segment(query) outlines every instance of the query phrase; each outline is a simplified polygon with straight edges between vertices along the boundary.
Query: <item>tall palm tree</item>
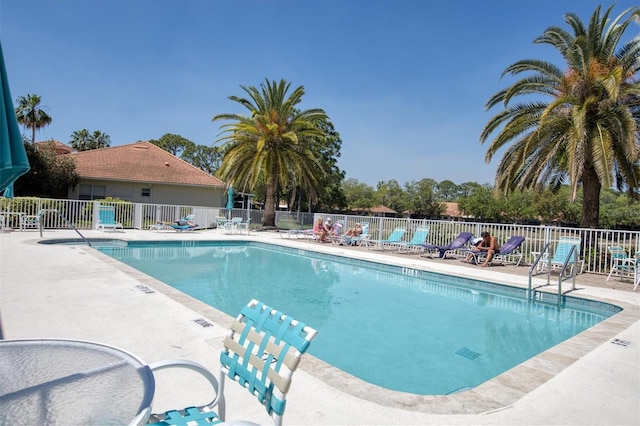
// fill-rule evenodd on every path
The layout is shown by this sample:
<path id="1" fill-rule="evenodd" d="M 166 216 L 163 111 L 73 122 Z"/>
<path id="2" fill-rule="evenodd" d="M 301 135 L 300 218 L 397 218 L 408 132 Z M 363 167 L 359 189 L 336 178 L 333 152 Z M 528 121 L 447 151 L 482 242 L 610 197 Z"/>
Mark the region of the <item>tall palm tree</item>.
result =
<path id="1" fill-rule="evenodd" d="M 92 145 L 93 149 L 107 148 L 111 146 L 110 145 L 111 140 L 109 135 L 99 130 L 95 130 L 91 136 Z"/>
<path id="2" fill-rule="evenodd" d="M 586 27 L 576 14 L 565 14 L 565 20 L 574 34 L 558 27 L 549 27 L 534 43 L 551 45 L 558 50 L 566 62 L 564 70 L 546 61 L 527 59 L 512 64 L 502 73 L 514 75 L 530 73 L 509 87 L 493 95 L 486 104 L 487 110 L 502 102 L 504 110 L 492 118 L 483 129 L 480 139 L 483 144 L 491 134 L 497 134 L 488 147 L 485 159 L 488 163 L 499 149 L 510 143 L 501 160 L 496 172 L 496 188 L 504 193 L 514 189 L 556 187 L 568 180 L 571 188 L 571 202 L 575 199 L 580 183 L 583 190 L 582 227 L 597 227 L 599 218 L 599 196 L 601 188 L 615 186 L 637 195 L 640 184 L 640 85 L 637 74 L 640 69 L 640 37 L 635 37 L 618 49 L 618 45 L 626 29 L 640 17 L 640 8 L 634 7 L 628 9 L 609 23 L 610 6 L 602 15 L 598 5 Z M 515 97 L 524 97 L 519 104 L 509 104 Z"/>
<path id="3" fill-rule="evenodd" d="M 71 147 L 77 151 L 85 151 L 91 149 L 91 135 L 87 129 L 81 129 L 83 130 L 74 131 L 71 137 L 69 144 Z"/>
<path id="4" fill-rule="evenodd" d="M 238 103 L 250 111 L 250 116 L 235 114 L 222 114 L 214 116 L 212 121 L 223 120 L 230 120 L 234 122 L 221 125 L 222 135 L 217 142 L 222 142 L 225 154 L 218 172 L 219 177 L 235 187 L 250 191 L 259 184 L 264 183 L 265 193 L 265 212 L 263 220 L 263 226 L 275 226 L 276 195 L 279 188 L 288 186 L 291 180 L 294 185 L 302 185 L 311 192 L 325 173 L 318 160 L 313 145 L 305 142 L 311 139 L 325 137 L 318 124 L 328 119 L 325 113 L 322 109 L 297 110 L 296 105 L 300 103 L 305 92 L 301 85 L 286 97 L 291 84 L 283 80 L 279 82 L 266 80 L 259 88 L 239 86 L 248 94 L 249 98 L 230 96 L 229 99 Z"/>
<path id="5" fill-rule="evenodd" d="M 26 128 L 32 130 L 32 135 L 31 142 L 35 143 L 35 134 L 36 130 L 43 128 L 51 123 L 52 119 L 43 109 L 40 105 L 41 96 L 28 94 L 27 96 L 20 96 L 17 100 L 18 105 L 15 109 L 18 123 L 22 125 Z"/>

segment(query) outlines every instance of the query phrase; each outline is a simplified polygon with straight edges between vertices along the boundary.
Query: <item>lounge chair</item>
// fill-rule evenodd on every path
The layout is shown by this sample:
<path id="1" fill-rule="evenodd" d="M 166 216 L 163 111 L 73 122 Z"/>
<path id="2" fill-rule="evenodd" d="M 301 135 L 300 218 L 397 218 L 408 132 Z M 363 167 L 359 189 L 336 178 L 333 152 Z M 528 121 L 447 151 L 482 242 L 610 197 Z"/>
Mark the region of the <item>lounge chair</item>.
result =
<path id="1" fill-rule="evenodd" d="M 412 239 L 408 242 L 400 242 L 396 244 L 399 253 L 408 252 L 416 250 L 423 250 L 423 244 L 425 244 L 429 234 L 430 228 L 429 226 L 418 226 L 413 234 Z"/>
<path id="2" fill-rule="evenodd" d="M 473 234 L 469 232 L 461 232 L 450 244 L 446 245 L 442 245 L 422 244 L 423 249 L 428 252 L 430 257 L 437 251 L 439 254 L 439 258 L 444 259 L 447 253 L 453 251 L 461 249 L 466 245 L 471 238 L 472 238 Z"/>
<path id="3" fill-rule="evenodd" d="M 610 273 L 608 275 L 607 282 L 614 273 L 619 276 L 621 280 L 625 277 L 635 277 L 638 263 L 638 259 L 627 255 L 626 251 L 623 247 L 617 246 L 609 246 L 607 249 L 610 255 L 611 263 Z"/>
<path id="4" fill-rule="evenodd" d="M 580 259 L 580 253 L 581 239 L 574 237 L 563 237 L 559 239 L 552 257 L 543 258 L 541 265 L 542 270 L 550 269 L 555 270 L 563 267 L 566 260 L 571 267 L 568 272 L 572 275 L 573 271 L 574 263 L 577 263 L 581 265 L 578 273 L 582 273 L 584 268 L 584 260 Z M 571 247 L 575 247 L 573 251 L 571 251 Z"/>
<path id="5" fill-rule="evenodd" d="M 378 247 L 383 250 L 388 246 L 394 246 L 401 242 L 407 230 L 407 227 L 396 227 L 392 232 L 386 239 L 374 240 L 370 240 L 370 243 L 373 243 L 373 248 Z"/>
<path id="6" fill-rule="evenodd" d="M 332 243 L 337 244 L 343 243 L 344 232 L 346 232 L 345 223 L 343 220 L 338 220 L 332 227 L 331 233 L 328 234 L 327 237 Z"/>
<path id="7" fill-rule="evenodd" d="M 189 222 L 193 222 L 195 218 L 195 214 L 191 214 L 186 216 L 185 216 L 175 222 L 159 221 L 149 227 L 149 230 L 153 230 L 157 231 L 164 230 L 172 230 L 176 229 L 171 225 L 185 225 Z"/>
<path id="8" fill-rule="evenodd" d="M 370 240 L 369 228 L 370 226 L 369 222 L 361 222 L 360 225 L 362 230 L 359 236 L 352 236 L 344 235 L 341 240 L 342 245 L 358 245 L 368 247 Z"/>
<path id="9" fill-rule="evenodd" d="M 499 250 L 496 250 L 492 259 L 491 263 L 495 261 L 505 263 L 508 261 L 515 263 L 517 267 L 521 263 L 523 255 L 520 251 L 520 247 L 525 240 L 525 237 L 519 236 L 512 236 L 506 243 L 501 246 Z M 461 253 L 472 255 L 473 263 L 480 264 L 486 257 L 487 253 L 484 251 L 477 252 L 470 249 L 465 249 Z"/>
<path id="10" fill-rule="evenodd" d="M 195 215 L 189 215 L 174 223 L 169 223 L 168 226 L 173 229 L 177 232 L 186 232 L 201 228 L 199 227 L 201 226 L 193 222 Z"/>
<path id="11" fill-rule="evenodd" d="M 99 205 L 98 208 L 98 222 L 96 226 L 96 230 L 102 229 L 104 232 L 108 229 L 114 231 L 117 229 L 123 230 L 123 225 L 120 223 L 115 221 L 115 207 L 111 206 Z"/>
<path id="12" fill-rule="evenodd" d="M 169 360 L 149 365 L 158 381 L 158 370 L 170 368 L 185 368 L 202 374 L 211 384 L 216 392 L 215 398 L 208 404 L 151 415 L 149 423 L 159 425 L 186 425 L 188 421 L 200 424 L 218 423 L 225 420 L 225 379 L 231 379 L 242 385 L 264 406 L 276 425 L 281 425 L 286 405 L 286 397 L 290 387 L 293 375 L 303 355 L 316 335 L 316 330 L 256 300 L 252 300 L 232 323 L 231 330 L 224 341 L 220 361 L 221 366 L 218 379 L 204 366 L 187 360 Z M 234 424 L 253 424 L 245 421 Z M 217 413 L 212 409 L 217 408 Z"/>

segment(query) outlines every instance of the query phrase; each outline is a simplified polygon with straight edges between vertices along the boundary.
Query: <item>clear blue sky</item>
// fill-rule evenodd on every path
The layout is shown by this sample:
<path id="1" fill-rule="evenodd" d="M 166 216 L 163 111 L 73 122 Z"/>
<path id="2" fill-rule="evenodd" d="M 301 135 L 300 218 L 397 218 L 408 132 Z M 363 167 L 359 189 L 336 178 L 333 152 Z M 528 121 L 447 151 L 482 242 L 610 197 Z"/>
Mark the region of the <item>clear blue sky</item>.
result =
<path id="1" fill-rule="evenodd" d="M 111 136 L 112 146 L 158 138 L 167 133 L 178 134 L 198 144 L 211 144 L 218 138 L 220 122 L 212 123 L 212 116 L 223 113 L 247 113 L 227 96 L 245 96 L 239 85 L 258 87 L 265 79 L 290 81 L 292 88 L 304 86 L 306 93 L 299 108 L 323 108 L 342 137 L 342 155 L 338 163 L 348 176 L 375 187 L 379 181 L 395 179 L 401 184 L 429 177 L 438 181 L 493 183 L 498 157 L 488 165 L 483 161 L 487 146 L 479 144 L 479 134 L 488 120 L 500 110 L 484 111 L 486 99 L 513 80 L 499 78 L 505 67 L 520 59 L 533 58 L 562 62 L 551 46 L 531 44 L 549 25 L 565 26 L 563 16 L 567 12 L 577 13 L 586 23 L 599 2 L 591 0 L 380 0 L 376 1 L 352 0 L 1 0 L 0 5 L 0 32 L 13 100 L 27 94 L 40 94 L 53 123 L 37 133 L 36 140 L 56 139 L 67 144 L 74 130 L 102 131 Z M 634 0 L 617 1 L 613 16 L 638 3 Z"/>

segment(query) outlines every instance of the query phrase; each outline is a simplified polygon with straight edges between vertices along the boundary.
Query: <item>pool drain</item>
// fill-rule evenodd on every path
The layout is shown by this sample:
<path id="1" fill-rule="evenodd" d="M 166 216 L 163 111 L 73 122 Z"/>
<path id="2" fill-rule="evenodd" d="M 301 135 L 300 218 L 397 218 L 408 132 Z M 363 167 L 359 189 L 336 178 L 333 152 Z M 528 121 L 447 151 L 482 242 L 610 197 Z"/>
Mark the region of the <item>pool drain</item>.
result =
<path id="1" fill-rule="evenodd" d="M 468 359 L 472 361 L 479 357 L 481 354 L 471 350 L 468 348 L 464 347 L 459 349 L 455 352 L 455 354 Z"/>

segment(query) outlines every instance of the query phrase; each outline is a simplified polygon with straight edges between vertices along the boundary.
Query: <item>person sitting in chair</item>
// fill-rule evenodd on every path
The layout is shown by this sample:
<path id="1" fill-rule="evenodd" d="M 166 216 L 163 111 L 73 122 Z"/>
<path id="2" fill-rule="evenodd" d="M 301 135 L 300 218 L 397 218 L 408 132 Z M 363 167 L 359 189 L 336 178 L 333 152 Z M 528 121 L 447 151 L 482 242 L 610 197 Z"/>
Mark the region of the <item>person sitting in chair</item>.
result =
<path id="1" fill-rule="evenodd" d="M 326 236 L 327 235 L 332 235 L 333 229 L 333 225 L 331 217 L 327 218 L 325 222 L 324 221 L 323 229 L 325 233 L 325 238 Z"/>
<path id="2" fill-rule="evenodd" d="M 471 249 L 474 253 L 486 252 L 485 260 L 481 265 L 481 267 L 488 267 L 496 251 L 498 251 L 500 248 L 496 238 L 486 231 L 481 233 L 482 240 L 479 241 L 476 246 Z M 472 255 L 468 255 L 467 259 L 469 262 Z"/>
<path id="3" fill-rule="evenodd" d="M 318 238 L 318 240 L 323 242 L 326 241 L 326 236 L 327 234 L 325 230 L 322 217 L 318 217 L 318 218 L 315 223 L 313 228 L 313 232 Z"/>

